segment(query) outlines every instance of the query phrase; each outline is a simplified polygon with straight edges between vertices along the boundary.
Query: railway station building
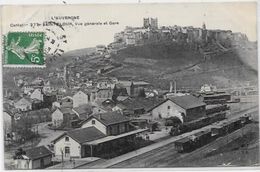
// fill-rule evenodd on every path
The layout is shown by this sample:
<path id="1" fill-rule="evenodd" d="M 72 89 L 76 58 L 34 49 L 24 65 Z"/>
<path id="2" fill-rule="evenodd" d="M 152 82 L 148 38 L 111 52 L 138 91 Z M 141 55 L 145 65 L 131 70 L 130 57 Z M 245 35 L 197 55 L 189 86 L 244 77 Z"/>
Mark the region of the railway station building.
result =
<path id="1" fill-rule="evenodd" d="M 110 112 L 108 113 L 96 114 L 91 116 L 86 120 L 82 124 L 81 128 L 76 129 L 66 132 L 60 136 L 53 140 L 54 148 L 54 154 L 56 159 L 69 159 L 73 158 L 96 157 L 100 157 L 105 158 L 113 156 L 116 152 L 117 155 L 133 150 L 135 143 L 136 136 L 142 133 L 147 131 L 147 129 L 137 129 L 131 126 L 128 118 L 117 112 Z"/>

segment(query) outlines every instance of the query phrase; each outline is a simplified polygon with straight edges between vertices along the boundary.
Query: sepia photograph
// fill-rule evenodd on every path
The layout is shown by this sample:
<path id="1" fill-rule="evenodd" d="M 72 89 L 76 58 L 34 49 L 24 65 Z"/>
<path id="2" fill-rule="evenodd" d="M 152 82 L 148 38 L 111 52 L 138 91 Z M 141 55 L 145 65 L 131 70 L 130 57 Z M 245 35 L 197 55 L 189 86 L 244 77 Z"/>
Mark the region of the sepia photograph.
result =
<path id="1" fill-rule="evenodd" d="M 39 169 L 50 170 L 81 169 L 145 169 L 201 167 L 259 167 L 259 135 L 257 31 L 257 1 L 248 2 L 232 1 L 233 2 L 158 3 L 55 5 L 1 5 L 2 67 L 2 118 L 4 157 L 4 170 L 34 170 Z"/>

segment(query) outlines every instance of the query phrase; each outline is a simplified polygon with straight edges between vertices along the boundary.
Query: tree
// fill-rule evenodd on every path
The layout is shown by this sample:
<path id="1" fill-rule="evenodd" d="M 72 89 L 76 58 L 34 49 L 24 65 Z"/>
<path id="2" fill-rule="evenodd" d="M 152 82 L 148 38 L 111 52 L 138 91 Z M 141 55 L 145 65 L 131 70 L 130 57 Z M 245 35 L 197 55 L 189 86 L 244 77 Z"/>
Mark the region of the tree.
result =
<path id="1" fill-rule="evenodd" d="M 171 117 L 167 119 L 166 118 L 165 126 L 172 126 L 176 127 L 180 125 L 181 123 L 182 125 L 182 122 L 179 118 L 174 116 L 175 117 Z"/>
<path id="2" fill-rule="evenodd" d="M 18 148 L 15 152 L 15 154 L 13 158 L 16 159 L 20 157 L 21 155 L 25 155 L 26 153 L 22 148 Z"/>
<path id="3" fill-rule="evenodd" d="M 16 123 L 15 127 L 15 131 L 18 132 L 16 133 L 26 140 L 28 140 L 32 138 L 36 137 L 36 134 L 32 132 L 31 127 L 32 129 L 33 123 L 33 119 L 26 117 L 21 117 Z"/>

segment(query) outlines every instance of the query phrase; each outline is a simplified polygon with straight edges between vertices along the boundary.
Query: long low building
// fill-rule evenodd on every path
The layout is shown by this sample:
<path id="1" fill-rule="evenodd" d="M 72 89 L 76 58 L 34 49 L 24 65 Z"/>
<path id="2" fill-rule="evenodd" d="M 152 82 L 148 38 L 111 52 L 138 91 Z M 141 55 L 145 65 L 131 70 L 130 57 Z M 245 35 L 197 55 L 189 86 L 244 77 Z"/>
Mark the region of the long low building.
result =
<path id="1" fill-rule="evenodd" d="M 205 116 L 206 112 L 206 104 L 197 98 L 193 96 L 189 95 L 185 95 L 183 96 L 178 96 L 169 98 L 153 107 L 149 110 L 148 111 L 151 115 L 152 119 L 156 120 L 156 119 L 173 117 L 174 116 L 178 118 L 183 122 L 186 122 L 197 119 L 203 116 Z"/>
<path id="2" fill-rule="evenodd" d="M 54 146 L 54 150 L 55 158 L 58 159 L 84 158 L 85 157 L 108 157 L 116 152 L 122 152 L 127 151 L 127 149 L 134 146 L 136 136 L 143 132 L 147 131 L 149 129 L 136 129 L 131 126 L 128 118 L 117 112 L 111 112 L 107 113 L 97 114 L 91 116 L 82 123 L 82 127 L 78 129 L 72 130 L 66 132 L 60 136 L 53 140 Z"/>

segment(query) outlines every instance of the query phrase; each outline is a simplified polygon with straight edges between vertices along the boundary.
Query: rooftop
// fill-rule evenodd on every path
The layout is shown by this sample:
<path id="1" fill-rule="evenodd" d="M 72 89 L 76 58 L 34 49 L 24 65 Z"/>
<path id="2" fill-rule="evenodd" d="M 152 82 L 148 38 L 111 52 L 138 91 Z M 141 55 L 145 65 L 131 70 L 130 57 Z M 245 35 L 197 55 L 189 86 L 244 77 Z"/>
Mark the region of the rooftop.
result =
<path id="1" fill-rule="evenodd" d="M 149 129 L 145 128 L 147 129 L 140 129 L 134 130 L 129 132 L 114 136 L 109 136 L 105 137 L 95 140 L 88 142 L 84 143 L 87 145 L 97 145 L 101 143 L 107 142 L 117 139 L 121 138 L 135 134 L 136 134 L 147 131 Z"/>
<path id="2" fill-rule="evenodd" d="M 90 118 L 93 117 L 100 121 L 102 123 L 107 126 L 114 124 L 126 122 L 127 122 L 131 119 L 129 119 L 121 114 L 122 113 L 114 112 L 107 112 L 105 113 L 95 114 L 90 117 Z"/>
<path id="3" fill-rule="evenodd" d="M 132 110 L 144 108 L 143 109 L 146 111 L 153 107 L 164 100 L 156 98 L 133 98 L 135 99 L 127 98 L 129 99 L 125 99 L 125 100 L 120 102 L 117 106 L 120 106 L 118 107 L 124 108 L 128 110 Z"/>
<path id="4" fill-rule="evenodd" d="M 73 108 L 74 111 L 78 113 L 80 119 L 86 119 L 88 115 L 90 115 L 92 112 L 92 107 L 90 105 L 84 104 L 86 105 L 82 105 L 78 107 Z"/>
<path id="5" fill-rule="evenodd" d="M 30 159 L 34 160 L 47 156 L 52 155 L 52 152 L 44 146 L 38 146 L 40 147 L 35 147 L 31 149 L 26 150 L 25 153 L 26 151 L 26 156 Z"/>
<path id="6" fill-rule="evenodd" d="M 184 95 L 186 96 L 182 96 L 172 97 L 168 99 L 172 101 L 175 103 L 185 109 L 190 109 L 201 106 L 205 106 L 206 104 L 198 99 L 198 98 L 195 97 L 190 95 Z"/>
<path id="7" fill-rule="evenodd" d="M 106 135 L 104 134 L 100 131 L 94 127 L 86 127 L 88 128 L 83 128 L 71 130 L 64 134 L 65 135 L 67 135 L 79 143 L 83 143 L 91 141 L 105 137 Z M 57 137 L 56 141 L 58 139 Z"/>

